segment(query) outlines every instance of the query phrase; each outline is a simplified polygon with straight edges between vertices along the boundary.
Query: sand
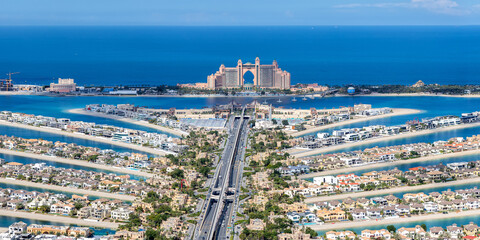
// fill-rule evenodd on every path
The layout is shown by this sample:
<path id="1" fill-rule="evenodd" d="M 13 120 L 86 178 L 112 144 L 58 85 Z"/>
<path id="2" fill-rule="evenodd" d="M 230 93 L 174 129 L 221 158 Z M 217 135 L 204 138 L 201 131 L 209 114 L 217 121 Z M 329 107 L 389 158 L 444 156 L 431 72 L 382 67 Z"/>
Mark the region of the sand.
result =
<path id="1" fill-rule="evenodd" d="M 116 199 L 124 201 L 133 201 L 136 197 L 134 196 L 122 194 L 104 192 L 68 187 L 53 185 L 46 184 L 13 179 L 5 178 L 0 178 L 0 183 L 17 185 L 22 186 L 40 188 L 54 191 L 58 191 L 67 192 L 80 195 L 86 195 L 102 197 L 103 198 Z"/>
<path id="2" fill-rule="evenodd" d="M 312 95 L 317 98 L 328 97 L 344 97 L 346 96 L 351 97 L 353 95 L 344 94 L 326 95 L 326 96 L 316 93 L 312 94 L 308 93 L 301 94 L 295 94 L 273 95 L 255 95 L 251 96 L 247 95 L 238 95 L 232 96 L 230 95 L 226 96 L 222 94 L 200 94 L 196 95 L 192 94 L 176 95 L 112 95 L 87 95 L 66 95 L 69 96 L 92 97 L 122 97 L 126 98 L 137 97 L 168 98 L 267 98 L 290 97 L 297 97 L 307 95 L 309 96 Z M 453 95 L 446 94 L 424 93 L 372 93 L 370 94 L 364 94 L 354 95 L 353 97 L 358 96 L 383 96 L 387 97 L 404 96 L 410 96 L 414 97 L 425 96 L 452 97 L 473 98 L 479 98 L 480 94 L 465 94 L 461 95 L 457 94 Z M 27 95 L 50 96 L 63 96 L 61 95 L 57 95 L 46 92 L 18 91 L 0 91 L 0 95 Z"/>
<path id="3" fill-rule="evenodd" d="M 297 132 L 289 133 L 290 136 L 297 137 L 302 136 L 310 133 L 314 133 L 323 130 L 332 128 L 351 124 L 368 121 L 378 119 L 397 116 L 404 115 L 408 115 L 421 113 L 422 111 L 414 109 L 394 108 L 392 113 L 381 115 L 357 118 L 344 121 L 326 125 L 315 127 L 301 131 Z"/>
<path id="4" fill-rule="evenodd" d="M 352 198 L 367 197 L 379 195 L 387 195 L 400 192 L 412 192 L 426 189 L 435 188 L 446 187 L 460 185 L 475 183 L 480 183 L 480 177 L 471 178 L 453 181 L 440 183 L 432 183 L 420 185 L 412 186 L 407 186 L 395 187 L 387 189 L 378 190 L 370 191 L 365 191 L 339 194 L 328 196 L 309 197 L 305 199 L 305 203 L 311 203 L 321 201 L 342 200 L 340 199 Z"/>
<path id="5" fill-rule="evenodd" d="M 45 132 L 55 134 L 62 135 L 70 137 L 84 139 L 92 141 L 100 142 L 113 145 L 135 150 L 148 153 L 162 156 L 171 153 L 163 150 L 146 147 L 140 145 L 110 140 L 112 139 L 102 137 L 87 135 L 82 133 L 78 133 L 63 131 L 58 129 L 46 127 L 40 127 L 23 124 L 10 122 L 4 120 L 0 120 L 0 125 L 2 125 L 32 130 L 35 131 Z"/>
<path id="6" fill-rule="evenodd" d="M 133 124 L 150 128 L 169 133 L 177 136 L 181 136 L 188 135 L 188 133 L 184 131 L 179 130 L 148 123 L 147 121 L 142 121 L 134 120 L 129 118 L 125 118 L 117 116 L 102 113 L 98 113 L 86 111 L 81 108 L 77 108 L 79 109 L 71 109 L 67 111 L 70 113 L 76 114 L 87 115 L 97 117 L 107 118 L 125 122 Z"/>
<path id="7" fill-rule="evenodd" d="M 480 127 L 480 122 L 475 123 L 463 124 L 458 125 L 445 127 L 434 129 L 424 130 L 413 132 L 403 133 L 391 136 L 384 136 L 373 138 L 367 139 L 367 140 L 348 143 L 342 144 L 321 148 L 306 151 L 297 153 L 293 153 L 292 155 L 298 158 L 303 157 L 315 155 L 331 151 L 339 150 L 352 147 L 365 145 L 378 142 L 389 141 L 399 139 L 412 137 L 431 134 L 446 131 L 456 130 L 469 128 Z"/>
<path id="8" fill-rule="evenodd" d="M 0 95 L 10 96 L 17 95 L 30 95 L 34 94 L 34 92 L 26 91 L 0 91 Z"/>
<path id="9" fill-rule="evenodd" d="M 307 226 L 314 230 L 319 231 L 337 230 L 344 229 L 349 229 L 362 227 L 366 227 L 378 225 L 393 225 L 403 223 L 414 222 L 418 221 L 420 225 L 424 221 L 429 221 L 441 219 L 445 219 L 458 218 L 472 216 L 478 216 L 480 213 L 480 208 L 475 210 L 470 210 L 455 212 L 450 212 L 446 214 L 439 213 L 408 217 L 396 218 L 376 220 L 356 221 L 349 221 L 333 223 L 327 223 L 320 225 L 311 225 Z"/>
<path id="10" fill-rule="evenodd" d="M 148 178 L 153 177 L 154 174 L 149 173 L 141 171 L 132 170 L 124 168 L 116 167 L 107 165 L 92 163 L 87 161 L 71 159 L 52 156 L 42 155 L 41 154 L 29 153 L 17 151 L 5 149 L 0 149 L 0 153 L 11 155 L 24 157 L 49 161 L 64 163 L 80 166 L 88 167 L 97 169 L 101 169 L 115 172 L 134 175 L 146 177 Z"/>
<path id="11" fill-rule="evenodd" d="M 29 212 L 0 209 L 0 216 L 16 217 L 21 218 L 31 219 L 43 221 L 48 221 L 65 224 L 71 224 L 81 226 L 95 227 L 102 228 L 117 229 L 120 224 L 112 222 L 92 221 L 88 221 L 81 219 L 64 216 L 61 216 L 49 214 L 44 214 Z"/>
<path id="12" fill-rule="evenodd" d="M 309 178 L 320 176 L 335 175 L 343 173 L 352 172 L 356 171 L 386 167 L 393 167 L 399 165 L 415 163 L 420 162 L 426 162 L 441 159 L 445 159 L 453 157 L 457 157 L 471 155 L 480 154 L 480 149 L 475 150 L 470 150 L 459 152 L 443 154 L 434 155 L 430 156 L 411 159 L 403 160 L 399 160 L 392 162 L 388 162 L 369 164 L 360 166 L 350 167 L 343 168 L 312 173 L 308 174 L 301 175 L 298 177 L 304 179 Z"/>

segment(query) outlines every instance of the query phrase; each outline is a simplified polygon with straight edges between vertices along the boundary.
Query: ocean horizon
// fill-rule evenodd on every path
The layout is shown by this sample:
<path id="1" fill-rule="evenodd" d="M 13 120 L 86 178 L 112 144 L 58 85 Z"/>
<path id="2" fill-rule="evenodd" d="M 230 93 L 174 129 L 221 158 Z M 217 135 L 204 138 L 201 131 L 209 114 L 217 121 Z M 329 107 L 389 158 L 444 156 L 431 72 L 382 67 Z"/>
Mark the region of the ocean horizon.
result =
<path id="1" fill-rule="evenodd" d="M 236 66 L 238 58 L 245 62 L 253 62 L 258 56 L 262 63 L 271 63 L 275 58 L 281 68 L 292 73 L 292 83 L 317 83 L 325 85 L 366 84 L 395 84 L 410 85 L 421 79 L 426 83 L 451 84 L 480 84 L 480 26 L 261 26 L 241 27 L 131 26 L 3 26 L 0 29 L 0 73 L 21 72 L 13 77 L 15 84 L 48 84 L 57 78 L 74 78 L 79 85 L 172 85 L 179 83 L 206 82 L 207 76 L 215 72 L 221 64 Z"/>

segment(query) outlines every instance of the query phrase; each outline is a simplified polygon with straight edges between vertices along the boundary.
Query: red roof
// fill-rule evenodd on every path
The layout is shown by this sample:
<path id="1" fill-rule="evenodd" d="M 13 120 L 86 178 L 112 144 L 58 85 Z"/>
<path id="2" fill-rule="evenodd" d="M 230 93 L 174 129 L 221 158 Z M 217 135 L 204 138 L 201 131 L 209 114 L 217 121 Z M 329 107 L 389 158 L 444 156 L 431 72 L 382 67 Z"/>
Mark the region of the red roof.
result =
<path id="1" fill-rule="evenodd" d="M 409 170 L 414 171 L 423 170 L 426 168 L 422 167 L 415 167 L 413 168 L 409 168 Z"/>

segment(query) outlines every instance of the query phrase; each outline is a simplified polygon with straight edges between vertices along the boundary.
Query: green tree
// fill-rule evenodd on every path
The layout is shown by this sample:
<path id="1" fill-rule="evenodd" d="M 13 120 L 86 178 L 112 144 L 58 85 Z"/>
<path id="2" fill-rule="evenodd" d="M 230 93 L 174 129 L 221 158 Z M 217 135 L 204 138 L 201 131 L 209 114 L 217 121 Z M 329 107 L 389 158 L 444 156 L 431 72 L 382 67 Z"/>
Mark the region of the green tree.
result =
<path id="1" fill-rule="evenodd" d="M 420 226 L 426 231 L 427 231 L 427 227 L 426 224 L 421 224 Z"/>
<path id="2" fill-rule="evenodd" d="M 388 225 L 387 228 L 388 231 L 392 233 L 395 233 L 396 231 L 396 227 L 392 225 Z"/>
<path id="3" fill-rule="evenodd" d="M 50 207 L 46 205 L 43 205 L 39 207 L 38 210 L 42 212 L 42 213 L 46 213 L 50 212 Z"/>
<path id="4" fill-rule="evenodd" d="M 83 203 L 79 202 L 75 202 L 74 206 L 76 210 L 77 209 L 78 210 L 82 208 L 83 207 L 84 207 Z"/>
<path id="5" fill-rule="evenodd" d="M 318 235 L 318 233 L 316 231 L 309 227 L 308 226 L 305 230 L 306 235 L 307 234 L 310 234 L 311 237 L 317 237 Z"/>
<path id="6" fill-rule="evenodd" d="M 178 169 L 173 170 L 169 175 L 173 178 L 178 179 L 183 179 L 184 177 L 184 171 L 180 169 L 176 168 Z"/>
<path id="7" fill-rule="evenodd" d="M 145 233 L 145 239 L 148 240 L 155 240 L 160 238 L 160 236 L 159 232 L 153 229 L 149 228 Z"/>

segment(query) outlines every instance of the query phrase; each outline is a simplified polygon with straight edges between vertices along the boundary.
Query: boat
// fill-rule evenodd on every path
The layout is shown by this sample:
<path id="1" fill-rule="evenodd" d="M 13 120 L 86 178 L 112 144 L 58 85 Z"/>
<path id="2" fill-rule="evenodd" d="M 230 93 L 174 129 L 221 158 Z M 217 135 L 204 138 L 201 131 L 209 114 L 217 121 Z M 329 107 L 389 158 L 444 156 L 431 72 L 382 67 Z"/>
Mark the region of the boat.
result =
<path id="1" fill-rule="evenodd" d="M 283 102 L 280 100 L 280 97 L 277 102 L 279 103 Z"/>
<path id="2" fill-rule="evenodd" d="M 294 102 L 298 101 L 297 100 L 295 97 L 291 100 Z"/>
<path id="3" fill-rule="evenodd" d="M 264 100 L 263 104 L 266 105 L 268 104 L 266 100 Z"/>
<path id="4" fill-rule="evenodd" d="M 305 101 L 308 99 L 305 97 L 305 96 L 301 99 Z"/>

